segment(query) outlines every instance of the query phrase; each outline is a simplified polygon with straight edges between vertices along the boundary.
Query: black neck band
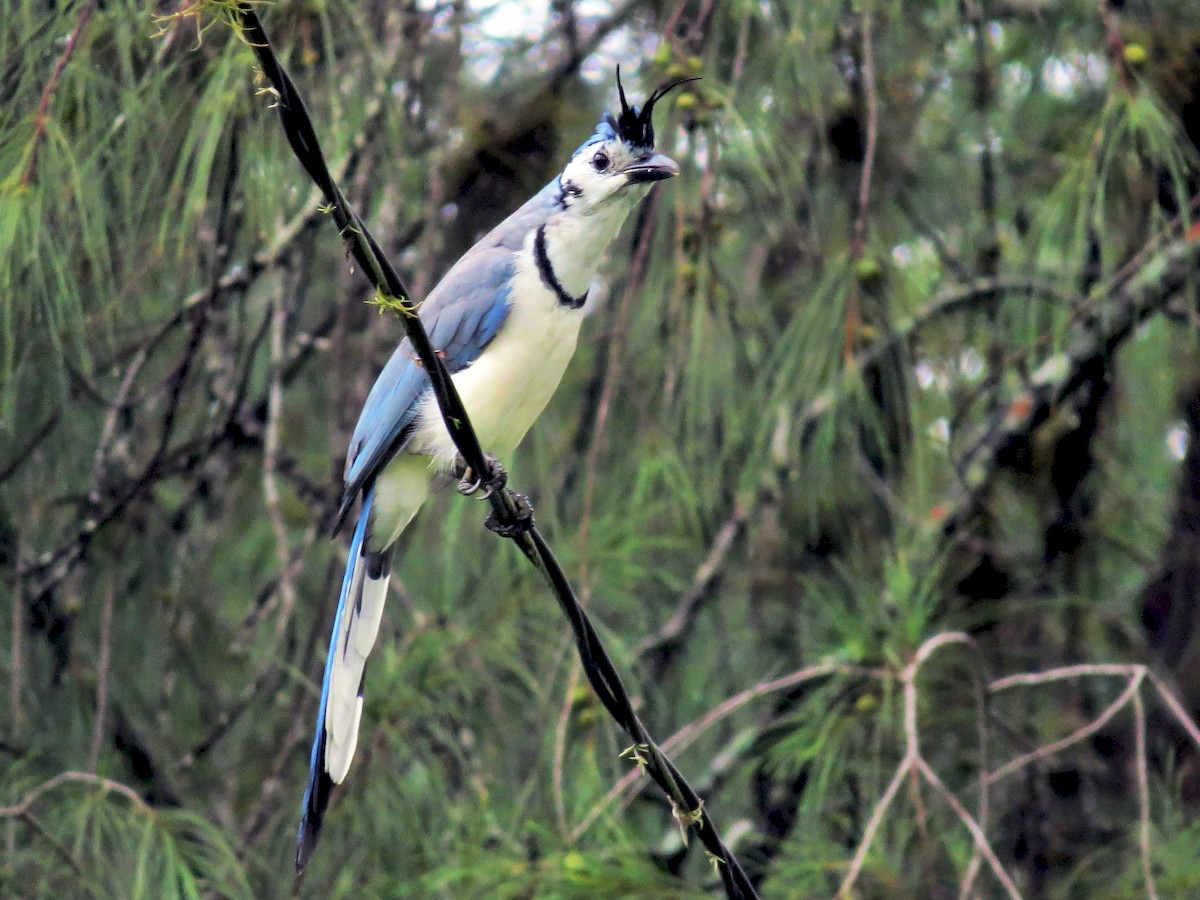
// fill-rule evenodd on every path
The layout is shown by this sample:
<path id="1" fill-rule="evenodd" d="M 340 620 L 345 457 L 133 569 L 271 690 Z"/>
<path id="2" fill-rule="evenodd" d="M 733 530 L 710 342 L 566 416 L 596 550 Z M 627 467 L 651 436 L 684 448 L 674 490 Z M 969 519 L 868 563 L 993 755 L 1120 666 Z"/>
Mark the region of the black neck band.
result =
<path id="1" fill-rule="evenodd" d="M 545 225 L 540 225 L 536 232 L 534 244 L 534 257 L 537 268 L 542 281 L 550 290 L 554 292 L 560 304 L 571 309 L 578 309 L 583 306 L 587 298 L 588 291 L 578 297 L 574 297 L 565 290 L 556 275 L 548 255 L 545 231 Z"/>

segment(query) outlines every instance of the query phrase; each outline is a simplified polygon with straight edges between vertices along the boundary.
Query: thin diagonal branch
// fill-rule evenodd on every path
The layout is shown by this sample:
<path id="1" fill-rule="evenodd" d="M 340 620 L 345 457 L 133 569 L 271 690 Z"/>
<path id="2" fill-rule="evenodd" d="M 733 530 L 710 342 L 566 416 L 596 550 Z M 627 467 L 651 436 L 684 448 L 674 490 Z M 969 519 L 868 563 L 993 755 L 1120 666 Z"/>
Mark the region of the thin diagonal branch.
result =
<path id="1" fill-rule="evenodd" d="M 36 177 L 38 153 L 41 144 L 45 137 L 50 117 L 50 109 L 53 98 L 66 67 L 74 55 L 84 31 L 96 8 L 95 0 L 89 0 L 78 12 L 74 29 L 68 37 L 64 48 L 42 93 L 36 116 L 34 137 L 28 151 L 28 159 L 20 183 L 22 188 L 28 188 Z"/>
<path id="2" fill-rule="evenodd" d="M 1033 761 L 1053 755 L 1089 737 L 1097 732 L 1128 704 L 1137 693 L 1144 678 L 1145 671 L 1139 667 L 1139 671 L 1130 677 L 1125 688 L 1118 697 L 1095 718 L 1085 726 L 1079 728 L 1062 738 L 1021 755 L 988 774 L 986 781 L 990 786 L 1021 769 Z"/>
<path id="3" fill-rule="evenodd" d="M 722 575 L 727 558 L 744 533 L 751 513 L 752 504 L 735 500 L 733 512 L 720 528 L 713 540 L 708 554 L 695 571 L 691 585 L 680 597 L 672 614 L 656 633 L 646 638 L 635 648 L 634 655 L 648 667 L 653 681 L 660 678 L 670 659 L 683 646 L 696 622 L 697 613 L 714 591 Z"/>
<path id="4" fill-rule="evenodd" d="M 954 794 L 945 785 L 923 757 L 918 756 L 915 761 L 915 765 L 922 777 L 949 805 L 972 836 L 976 848 L 986 860 L 993 873 L 1003 886 L 1009 897 L 1020 900 L 1020 894 L 1011 878 L 1006 872 L 991 846 L 981 825 L 970 814 Z"/>
<path id="5" fill-rule="evenodd" d="M 77 876 L 83 877 L 85 873 L 83 868 L 73 854 L 47 830 L 31 812 L 27 811 L 15 817 L 15 819 L 21 821 L 43 840 L 58 856 L 64 860 Z"/>
<path id="6" fill-rule="evenodd" d="M 1087 381 L 1092 365 L 1110 358 L 1141 322 L 1162 311 L 1170 300 L 1190 283 L 1200 262 L 1200 244 L 1183 240 L 1164 248 L 1160 256 L 1153 258 L 1124 283 L 1115 284 L 1112 293 L 1091 308 L 1087 317 L 1080 321 L 1064 349 L 1049 356 L 1030 378 L 1029 386 L 1000 411 L 963 455 L 960 467 L 965 482 L 943 527 L 946 535 L 953 538 L 976 510 L 996 468 L 1003 466 L 1014 451 L 1050 417 L 1059 405 L 1068 402 Z"/>
<path id="7" fill-rule="evenodd" d="M 596 404 L 581 419 L 590 438 L 585 457 L 583 494 L 578 543 L 583 553 L 579 576 L 583 586 L 582 606 L 586 607 L 590 601 L 591 582 L 588 577 L 590 531 L 593 514 L 597 473 L 600 456 L 606 445 L 606 427 L 613 402 L 620 385 L 622 362 L 627 346 L 629 323 L 634 298 L 644 285 L 648 265 L 650 241 L 646 239 L 656 219 L 661 194 L 655 192 L 643 208 L 635 229 L 634 243 L 636 247 L 630 273 L 614 316 L 600 378 L 601 390 Z M 578 665 L 574 664 L 571 668 L 555 728 L 553 750 L 552 788 L 555 807 L 561 833 L 566 834 L 568 829 L 563 790 L 567 732 L 579 675 Z"/>

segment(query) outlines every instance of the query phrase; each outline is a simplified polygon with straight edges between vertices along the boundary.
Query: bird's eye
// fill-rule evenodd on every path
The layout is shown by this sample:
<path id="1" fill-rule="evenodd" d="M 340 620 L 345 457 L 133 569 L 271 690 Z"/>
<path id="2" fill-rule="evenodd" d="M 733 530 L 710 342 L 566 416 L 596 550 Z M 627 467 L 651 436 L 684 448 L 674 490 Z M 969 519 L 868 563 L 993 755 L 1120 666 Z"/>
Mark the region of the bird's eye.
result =
<path id="1" fill-rule="evenodd" d="M 594 155 L 592 162 L 593 166 L 597 172 L 603 172 L 607 170 L 610 164 L 610 158 L 602 149 Z"/>

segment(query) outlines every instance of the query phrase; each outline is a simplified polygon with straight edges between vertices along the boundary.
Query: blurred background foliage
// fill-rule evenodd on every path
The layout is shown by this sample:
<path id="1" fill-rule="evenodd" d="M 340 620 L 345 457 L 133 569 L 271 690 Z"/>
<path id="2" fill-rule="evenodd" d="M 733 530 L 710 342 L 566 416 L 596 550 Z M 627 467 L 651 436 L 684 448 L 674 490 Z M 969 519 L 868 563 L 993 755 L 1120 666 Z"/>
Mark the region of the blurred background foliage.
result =
<path id="1" fill-rule="evenodd" d="M 613 255 L 574 364 L 551 406 L 510 464 L 661 740 L 685 728 L 676 758 L 767 897 L 853 896 L 1004 896 L 1001 880 L 972 857 L 972 834 L 931 783 L 906 778 L 878 824 L 870 817 L 905 757 L 905 667 L 922 661 L 916 706 L 923 759 L 981 825 L 1012 887 L 1025 897 L 1196 897 L 1200 750 L 1184 726 L 1200 709 L 1200 449 L 1196 198 L 1200 185 L 1200 8 L 1188 0 L 933 0 L 921 3 L 742 0 L 284 0 L 262 7 L 267 26 L 308 102 L 348 194 L 419 295 L 484 231 L 547 181 L 614 99 L 617 62 L 640 97 L 664 79 L 703 75 L 662 108 L 658 139 L 684 173 L 654 194 Z M 224 26 L 155 20 L 178 7 L 125 0 L 5 0 L 0 23 L 0 560 L 3 571 L 0 895 L 28 897 L 276 897 L 290 894 L 292 843 L 344 542 L 326 540 L 346 440 L 366 390 L 402 332 L 374 310 L 256 85 L 252 54 Z M 406 539 L 371 678 L 359 755 L 301 893 L 329 897 L 684 897 L 718 885 L 657 794 L 633 784 L 614 804 L 604 798 L 634 764 L 577 672 L 564 621 L 530 568 L 482 529 L 480 507 L 449 495 L 432 502 Z M 991 692 L 981 731 L 976 684 L 1071 664 L 1149 665 L 1157 689 L 1130 668 Z"/>

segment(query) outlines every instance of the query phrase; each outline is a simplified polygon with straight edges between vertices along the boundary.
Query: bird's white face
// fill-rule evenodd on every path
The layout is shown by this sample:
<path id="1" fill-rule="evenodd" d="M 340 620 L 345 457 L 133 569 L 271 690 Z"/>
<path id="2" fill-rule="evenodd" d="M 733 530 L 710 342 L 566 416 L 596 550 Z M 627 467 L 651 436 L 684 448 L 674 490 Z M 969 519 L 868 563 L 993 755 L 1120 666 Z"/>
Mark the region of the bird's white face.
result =
<path id="1" fill-rule="evenodd" d="M 654 183 L 677 175 L 680 167 L 668 157 L 655 153 L 651 116 L 654 105 L 674 84 L 660 88 L 650 95 L 643 108 L 629 107 L 618 81 L 621 98 L 621 114 L 605 114 L 592 137 L 576 151 L 557 180 L 557 192 L 553 199 L 554 208 L 529 243 L 541 280 L 554 289 L 553 301 L 573 310 L 581 306 L 574 300 L 586 294 L 608 246 L 616 237 L 625 219 Z"/>
<path id="2" fill-rule="evenodd" d="M 558 200 L 560 207 L 573 213 L 592 214 L 614 202 L 632 204 L 643 197 L 652 183 L 678 175 L 678 166 L 667 157 L 652 151 L 632 148 L 621 139 L 610 139 L 591 144 L 579 150 L 567 165 L 559 179 L 560 193 Z"/>

